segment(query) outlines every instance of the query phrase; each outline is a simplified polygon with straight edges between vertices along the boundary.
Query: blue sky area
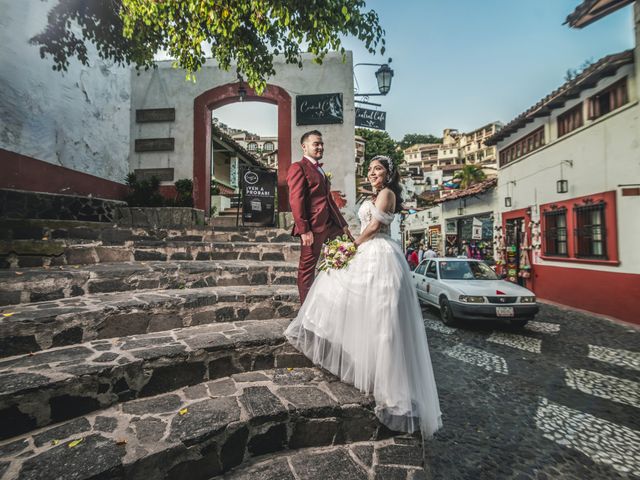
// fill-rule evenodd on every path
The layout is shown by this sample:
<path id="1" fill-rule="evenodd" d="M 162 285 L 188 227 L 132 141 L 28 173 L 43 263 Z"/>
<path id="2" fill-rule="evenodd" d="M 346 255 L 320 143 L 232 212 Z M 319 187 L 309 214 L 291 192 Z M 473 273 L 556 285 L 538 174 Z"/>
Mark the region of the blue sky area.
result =
<path id="1" fill-rule="evenodd" d="M 354 53 L 354 62 L 383 63 L 389 57 L 393 58 L 391 65 L 395 72 L 391 92 L 385 97 L 370 97 L 371 101 L 382 104 L 381 109 L 387 112 L 387 130 L 393 138 L 400 139 L 405 133 L 431 133 L 439 136 L 444 128 L 456 128 L 462 131 L 470 131 L 496 119 L 506 123 L 563 83 L 567 69 L 579 67 L 587 58 L 595 61 L 606 55 L 632 48 L 634 44 L 632 6 L 628 6 L 581 30 L 572 29 L 562 23 L 582 0 L 453 0 L 445 1 L 395 0 L 369 0 L 367 7 L 376 10 L 386 31 L 387 51 L 384 56 L 373 57 L 354 39 L 346 38 L 343 45 Z M 265 135 L 275 134 L 276 108 L 263 104 L 250 103 L 245 105 L 232 105 L 213 113 L 224 122 Z M 377 91 L 374 75 L 375 68 L 356 67 L 355 74 L 362 92 Z M 248 117 L 253 119 L 252 125 L 237 120 Z"/>

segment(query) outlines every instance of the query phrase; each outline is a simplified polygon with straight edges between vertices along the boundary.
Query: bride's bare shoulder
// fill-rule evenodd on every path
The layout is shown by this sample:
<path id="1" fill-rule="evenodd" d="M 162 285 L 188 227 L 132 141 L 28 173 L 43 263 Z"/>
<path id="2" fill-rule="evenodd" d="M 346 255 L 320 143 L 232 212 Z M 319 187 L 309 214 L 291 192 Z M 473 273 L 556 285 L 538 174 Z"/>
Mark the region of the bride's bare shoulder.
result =
<path id="1" fill-rule="evenodd" d="M 386 188 L 378 193 L 375 203 L 376 208 L 384 212 L 388 211 L 392 211 L 395 205 L 395 194 L 390 189 Z"/>

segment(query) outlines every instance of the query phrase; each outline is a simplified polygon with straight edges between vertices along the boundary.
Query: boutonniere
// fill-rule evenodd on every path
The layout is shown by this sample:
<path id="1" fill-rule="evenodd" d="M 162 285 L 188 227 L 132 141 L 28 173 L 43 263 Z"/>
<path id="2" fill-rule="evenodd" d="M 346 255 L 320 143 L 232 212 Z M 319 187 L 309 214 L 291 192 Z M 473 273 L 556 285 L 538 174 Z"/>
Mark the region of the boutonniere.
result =
<path id="1" fill-rule="evenodd" d="M 325 172 L 325 174 L 326 178 L 330 181 L 332 180 L 333 174 L 330 172 Z"/>

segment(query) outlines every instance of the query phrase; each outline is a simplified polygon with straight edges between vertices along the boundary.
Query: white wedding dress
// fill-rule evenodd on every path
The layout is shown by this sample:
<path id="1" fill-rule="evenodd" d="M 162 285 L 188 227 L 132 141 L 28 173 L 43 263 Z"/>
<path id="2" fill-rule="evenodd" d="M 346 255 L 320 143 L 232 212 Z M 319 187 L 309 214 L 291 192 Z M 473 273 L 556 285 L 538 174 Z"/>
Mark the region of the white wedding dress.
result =
<path id="1" fill-rule="evenodd" d="M 421 310 L 411 279 L 411 273 L 400 246 L 389 237 L 389 227 L 395 215 L 379 211 L 371 200 L 366 200 L 358 211 L 362 232 L 374 217 L 383 224 L 378 234 L 362 244 L 347 267 L 318 274 L 300 311 L 284 333 L 290 342 L 316 364 L 331 372 L 345 382 L 350 383 L 363 392 L 373 393 L 376 403 L 376 415 L 380 421 L 394 431 L 413 432 L 420 429 L 424 438 L 429 438 L 442 424 L 438 398 Z"/>

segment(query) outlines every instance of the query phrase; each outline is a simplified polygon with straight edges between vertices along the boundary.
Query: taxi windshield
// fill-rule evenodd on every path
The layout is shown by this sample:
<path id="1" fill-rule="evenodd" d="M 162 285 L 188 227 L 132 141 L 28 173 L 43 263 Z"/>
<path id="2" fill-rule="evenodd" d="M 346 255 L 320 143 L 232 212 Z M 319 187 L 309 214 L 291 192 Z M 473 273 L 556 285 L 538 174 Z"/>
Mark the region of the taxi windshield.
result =
<path id="1" fill-rule="evenodd" d="M 440 275 L 443 280 L 498 280 L 499 278 L 492 269 L 483 262 L 475 261 L 442 261 L 440 264 Z"/>

